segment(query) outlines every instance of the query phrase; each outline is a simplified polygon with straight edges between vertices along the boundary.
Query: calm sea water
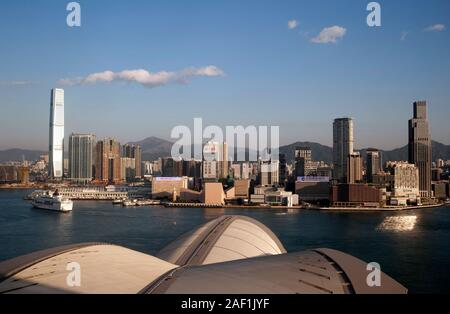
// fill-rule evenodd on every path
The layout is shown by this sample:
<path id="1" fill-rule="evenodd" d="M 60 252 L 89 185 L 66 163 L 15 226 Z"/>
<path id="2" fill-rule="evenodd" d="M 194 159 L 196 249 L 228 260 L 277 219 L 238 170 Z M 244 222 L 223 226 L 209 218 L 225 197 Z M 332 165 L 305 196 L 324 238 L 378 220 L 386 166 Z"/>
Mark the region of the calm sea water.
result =
<path id="1" fill-rule="evenodd" d="M 153 254 L 180 235 L 211 219 L 224 214 L 235 214 L 251 216 L 265 224 L 275 232 L 288 251 L 298 251 L 311 248 L 325 247 L 341 250 L 369 262 L 378 262 L 381 266 L 382 270 L 406 286 L 411 292 L 424 293 L 450 293 L 450 207 L 407 211 L 396 213 L 332 213 L 304 210 L 230 209 L 178 209 L 158 207 L 125 208 L 106 202 L 79 201 L 74 203 L 74 209 L 72 213 L 63 214 L 42 210 L 32 209 L 30 204 L 22 199 L 29 191 L 19 190 L 0 190 L 0 260 L 4 260 L 34 251 L 66 244 L 96 241 L 118 244 L 147 253 Z"/>

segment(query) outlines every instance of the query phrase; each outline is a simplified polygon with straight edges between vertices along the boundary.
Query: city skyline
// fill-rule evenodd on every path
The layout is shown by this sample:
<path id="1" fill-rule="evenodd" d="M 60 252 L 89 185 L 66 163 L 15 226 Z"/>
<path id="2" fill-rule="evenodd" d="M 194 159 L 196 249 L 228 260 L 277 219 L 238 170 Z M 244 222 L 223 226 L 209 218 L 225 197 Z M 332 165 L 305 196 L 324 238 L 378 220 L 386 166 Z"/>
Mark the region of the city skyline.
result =
<path id="1" fill-rule="evenodd" d="M 367 2 L 351 0 L 343 8 L 338 1 L 326 1 L 326 11 L 323 3 L 286 2 L 281 5 L 267 1 L 229 2 L 212 4 L 200 1 L 188 5 L 178 1 L 145 3 L 138 1 L 131 7 L 124 3 L 109 4 L 106 8 L 98 3 L 80 1 L 83 15 L 81 28 L 67 28 L 65 4 L 46 1 L 31 3 L 18 1 L 6 4 L 1 13 L 2 42 L 8 43 L 0 54 L 0 103 L 5 117 L 23 116 L 19 128 L 15 119 L 2 118 L 2 125 L 7 129 L 15 129 L 14 136 L 0 135 L 0 149 L 18 148 L 45 149 L 46 117 L 49 88 L 61 87 L 66 90 L 67 133 L 95 133 L 99 138 L 112 136 L 124 143 L 151 136 L 169 139 L 170 131 L 174 126 L 188 124 L 199 115 L 210 125 L 280 125 L 281 145 L 301 140 L 308 140 L 331 146 L 330 121 L 339 116 L 351 116 L 355 121 L 355 146 L 388 149 L 406 145 L 407 126 L 400 122 L 409 118 L 410 104 L 417 100 L 426 100 L 430 108 L 429 119 L 434 140 L 450 145 L 446 117 L 450 115 L 450 92 L 447 88 L 450 70 L 449 17 L 445 14 L 450 7 L 447 1 L 418 2 L 413 8 L 403 1 L 382 4 L 382 27 L 370 29 L 365 22 Z M 123 123 L 125 113 L 132 117 Z M 385 128 L 379 130 L 381 121 Z"/>

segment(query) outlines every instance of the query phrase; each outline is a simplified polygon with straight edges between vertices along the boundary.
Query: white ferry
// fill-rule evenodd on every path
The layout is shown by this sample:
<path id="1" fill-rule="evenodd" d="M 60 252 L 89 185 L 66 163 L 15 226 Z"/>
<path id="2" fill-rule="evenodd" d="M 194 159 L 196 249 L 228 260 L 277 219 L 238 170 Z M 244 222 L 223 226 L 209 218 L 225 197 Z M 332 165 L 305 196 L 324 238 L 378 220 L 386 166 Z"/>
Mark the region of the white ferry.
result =
<path id="1" fill-rule="evenodd" d="M 50 210 L 54 211 L 67 212 L 71 211 L 73 207 L 73 203 L 70 199 L 64 198 L 59 194 L 57 189 L 53 194 L 54 195 L 46 194 L 38 195 L 32 199 L 31 204 L 36 208 Z"/>

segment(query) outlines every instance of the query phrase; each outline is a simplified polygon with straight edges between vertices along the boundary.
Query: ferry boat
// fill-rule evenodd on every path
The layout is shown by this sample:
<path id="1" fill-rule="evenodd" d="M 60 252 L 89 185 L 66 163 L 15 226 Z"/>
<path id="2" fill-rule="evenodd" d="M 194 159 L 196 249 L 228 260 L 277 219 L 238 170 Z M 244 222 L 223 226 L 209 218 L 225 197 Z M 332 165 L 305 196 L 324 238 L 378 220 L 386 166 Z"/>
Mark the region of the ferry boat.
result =
<path id="1" fill-rule="evenodd" d="M 36 196 L 31 202 L 32 206 L 36 208 L 50 210 L 54 211 L 67 212 L 71 211 L 73 207 L 73 203 L 70 199 L 64 198 L 59 194 L 57 189 L 51 196 L 49 193 Z"/>

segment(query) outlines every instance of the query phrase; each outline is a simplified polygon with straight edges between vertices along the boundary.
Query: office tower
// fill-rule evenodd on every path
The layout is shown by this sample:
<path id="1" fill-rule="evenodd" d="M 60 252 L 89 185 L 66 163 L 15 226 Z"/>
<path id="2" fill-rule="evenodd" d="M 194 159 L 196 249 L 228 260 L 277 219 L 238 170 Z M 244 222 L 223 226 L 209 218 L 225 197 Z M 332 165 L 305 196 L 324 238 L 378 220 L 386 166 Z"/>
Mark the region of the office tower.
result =
<path id="1" fill-rule="evenodd" d="M 63 177 L 64 145 L 64 89 L 52 89 L 51 92 L 49 136 L 49 178 L 54 179 L 60 179 Z"/>
<path id="2" fill-rule="evenodd" d="M 270 160 L 268 161 L 264 161 L 260 159 L 258 165 L 258 181 L 259 185 L 264 186 L 269 186 L 278 185 L 279 181 L 279 161 L 274 162 Z"/>
<path id="3" fill-rule="evenodd" d="M 221 149 L 219 143 L 214 141 L 209 141 L 204 145 L 203 150 L 203 166 L 202 177 L 205 179 L 219 179 L 221 173 L 220 168 L 219 162 L 221 159 Z"/>
<path id="4" fill-rule="evenodd" d="M 93 169 L 95 161 L 95 151 L 96 139 L 95 135 L 89 134 L 72 134 L 69 138 L 69 177 L 74 181 L 82 183 L 86 183 L 92 180 L 93 176 Z"/>
<path id="5" fill-rule="evenodd" d="M 229 173 L 228 151 L 228 146 L 226 142 L 224 142 L 222 143 L 221 152 L 221 156 L 220 154 L 221 159 L 219 161 L 220 172 L 219 175 L 220 178 L 227 178 Z"/>
<path id="6" fill-rule="evenodd" d="M 409 120 L 409 137 L 408 146 L 409 162 L 415 164 L 419 170 L 419 185 L 421 197 L 427 198 L 432 196 L 431 191 L 431 137 L 429 129 L 429 125 L 427 115 L 427 105 L 425 101 L 418 101 L 413 104 L 414 113 L 413 118 Z"/>
<path id="7" fill-rule="evenodd" d="M 117 183 L 121 182 L 121 170 L 120 143 L 114 139 L 108 138 L 97 142 L 96 148 L 96 163 L 95 178 L 100 181 L 107 183 Z"/>
<path id="8" fill-rule="evenodd" d="M 142 160 L 142 153 L 140 145 L 130 144 L 124 144 L 122 148 L 122 157 L 127 158 L 133 158 L 135 163 L 134 165 L 135 177 L 141 178 L 142 174 L 141 168 Z"/>
<path id="9" fill-rule="evenodd" d="M 312 158 L 312 152 L 310 148 L 308 147 L 297 147 L 295 150 L 295 176 L 298 177 L 306 176 L 310 175 L 310 166 Z"/>
<path id="10" fill-rule="evenodd" d="M 162 175 L 165 177 L 182 177 L 183 175 L 183 160 L 181 159 L 175 159 L 171 157 L 163 157 L 161 161 Z"/>
<path id="11" fill-rule="evenodd" d="M 121 181 L 131 182 L 135 180 L 136 176 L 136 165 L 135 158 L 125 157 L 121 157 L 120 160 L 120 165 L 121 175 L 120 177 Z"/>
<path id="12" fill-rule="evenodd" d="M 287 165 L 286 158 L 285 154 L 279 154 L 279 182 L 281 186 L 285 186 L 286 185 L 287 177 Z"/>
<path id="13" fill-rule="evenodd" d="M 333 153 L 334 175 L 334 179 L 339 181 L 343 183 L 347 182 L 348 166 L 348 159 L 349 155 L 353 153 L 354 140 L 353 135 L 353 120 L 350 118 L 339 118 L 334 120 L 333 127 Z"/>
<path id="14" fill-rule="evenodd" d="M 348 158 L 348 167 L 347 182 L 351 184 L 358 183 L 362 181 L 362 158 L 359 152 L 355 152 L 351 154 L 350 154 Z"/>
<path id="15" fill-rule="evenodd" d="M 367 182 L 372 183 L 373 183 L 373 175 L 374 175 L 381 171 L 382 167 L 382 163 L 381 152 L 378 150 L 373 148 L 369 148 L 366 152 L 366 172 Z"/>

